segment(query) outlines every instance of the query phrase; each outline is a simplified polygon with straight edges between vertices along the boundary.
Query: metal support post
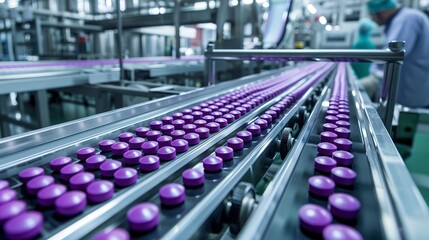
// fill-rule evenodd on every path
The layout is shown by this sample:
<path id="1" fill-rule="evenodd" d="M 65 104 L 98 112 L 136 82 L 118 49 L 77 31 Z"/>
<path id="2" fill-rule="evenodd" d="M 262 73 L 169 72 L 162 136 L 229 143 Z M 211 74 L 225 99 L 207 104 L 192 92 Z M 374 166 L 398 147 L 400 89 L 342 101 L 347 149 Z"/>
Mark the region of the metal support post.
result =
<path id="1" fill-rule="evenodd" d="M 175 56 L 176 58 L 180 58 L 180 0 L 175 0 L 174 16 L 175 32 Z"/>
<path id="2" fill-rule="evenodd" d="M 213 48 L 214 50 L 214 44 L 213 42 L 209 42 L 207 46 L 207 49 L 205 55 L 206 58 L 205 63 L 205 71 L 208 83 L 208 87 L 209 86 L 215 85 L 215 62 L 212 58 Z"/>
<path id="3" fill-rule="evenodd" d="M 124 80 L 124 76 L 123 59 L 123 49 L 122 45 L 123 45 L 122 26 L 122 20 L 120 6 L 120 0 L 116 0 L 116 5 L 117 25 L 117 33 L 118 49 L 118 53 L 120 72 L 120 79 L 121 81 Z"/>
<path id="4" fill-rule="evenodd" d="M 8 98 L 9 94 L 3 94 L 5 95 L 0 95 L 0 115 L 3 116 L 7 116 L 9 112 L 8 102 Z M 1 129 L 0 137 L 6 137 L 11 135 L 9 124 L 5 119 L 0 119 L 0 131 Z"/>
<path id="5" fill-rule="evenodd" d="M 47 92 L 46 90 L 40 90 L 35 92 L 36 100 L 36 105 L 38 113 L 37 114 L 40 128 L 46 127 L 50 125 L 50 121 L 49 116 L 50 116 L 49 111 L 48 101 Z"/>
<path id="6" fill-rule="evenodd" d="M 391 136 L 392 122 L 395 105 L 396 101 L 397 91 L 400 74 L 401 62 L 397 61 L 388 61 L 385 66 L 384 71 L 383 83 L 381 91 L 380 104 L 378 111 L 380 116 L 384 123 L 386 128 Z M 388 48 L 389 50 L 395 53 L 404 52 L 404 48 L 405 42 L 395 41 L 390 41 Z"/>

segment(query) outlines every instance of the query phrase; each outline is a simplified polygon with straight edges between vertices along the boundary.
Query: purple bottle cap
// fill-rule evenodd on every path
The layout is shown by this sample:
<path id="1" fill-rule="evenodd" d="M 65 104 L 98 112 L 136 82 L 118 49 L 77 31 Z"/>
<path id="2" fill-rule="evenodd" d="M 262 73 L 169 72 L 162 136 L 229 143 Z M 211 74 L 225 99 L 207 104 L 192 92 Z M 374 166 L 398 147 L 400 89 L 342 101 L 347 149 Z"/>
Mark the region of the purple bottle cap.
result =
<path id="1" fill-rule="evenodd" d="M 150 128 L 153 130 L 160 130 L 163 125 L 162 121 L 156 120 L 151 122 L 150 123 Z"/>
<path id="2" fill-rule="evenodd" d="M 218 123 L 221 128 L 226 127 L 228 125 L 228 121 L 224 118 L 220 117 L 218 118 L 217 119 L 216 117 L 215 122 Z"/>
<path id="3" fill-rule="evenodd" d="M 259 125 L 253 124 L 251 124 L 247 126 L 246 129 L 249 132 L 254 136 L 256 136 L 260 135 L 261 131 L 261 127 Z"/>
<path id="4" fill-rule="evenodd" d="M 129 168 L 125 167 L 127 168 L 122 168 L 118 170 L 114 173 L 114 179 L 115 185 L 119 186 L 120 187 L 126 187 L 135 184 L 137 181 L 137 171 L 133 168 Z"/>
<path id="5" fill-rule="evenodd" d="M 326 115 L 330 115 L 335 116 L 338 114 L 339 114 L 339 112 L 335 110 L 327 110 L 326 113 Z"/>
<path id="6" fill-rule="evenodd" d="M 227 146 L 231 148 L 236 151 L 242 150 L 244 147 L 244 142 L 241 138 L 235 137 L 228 139 L 227 142 Z"/>
<path id="7" fill-rule="evenodd" d="M 207 107 L 203 108 L 202 107 L 201 112 L 202 112 L 204 116 L 209 115 L 210 115 L 213 110 Z"/>
<path id="8" fill-rule="evenodd" d="M 184 115 L 182 118 L 183 121 L 184 119 L 185 124 L 188 124 L 193 122 L 194 121 L 194 117 L 191 115 Z"/>
<path id="9" fill-rule="evenodd" d="M 128 141 L 130 142 L 128 142 L 131 149 L 141 149 L 141 145 L 146 141 L 144 138 L 140 137 L 133 137 L 133 138 Z"/>
<path id="10" fill-rule="evenodd" d="M 239 138 L 240 138 L 245 142 L 251 142 L 252 140 L 252 133 L 248 131 L 244 130 L 245 131 L 241 131 L 237 132 L 236 136 Z"/>
<path id="11" fill-rule="evenodd" d="M 162 134 L 166 135 L 170 135 L 172 131 L 176 130 L 175 129 L 174 125 L 173 125 L 167 124 L 169 125 L 165 125 L 161 127 L 161 130 Z"/>
<path id="12" fill-rule="evenodd" d="M 70 191 L 65 193 L 61 196 L 56 199 L 55 202 L 56 211 L 61 215 L 66 216 L 72 216 L 77 214 L 83 211 L 85 208 L 87 204 L 86 194 L 84 192 L 80 191 Z"/>
<path id="13" fill-rule="evenodd" d="M 199 134 L 195 133 L 189 133 L 184 136 L 184 140 L 188 141 L 188 144 L 191 146 L 196 145 L 200 142 L 200 138 Z"/>
<path id="14" fill-rule="evenodd" d="M 70 181 L 70 188 L 73 190 L 78 190 L 85 191 L 88 185 L 94 182 L 95 178 L 94 174 L 89 172 L 81 172 L 83 173 L 79 173 L 70 178 L 69 183 Z"/>
<path id="15" fill-rule="evenodd" d="M 203 114 L 203 113 L 199 111 L 195 111 L 190 114 L 194 117 L 194 120 L 197 120 L 202 118 Z M 191 122 L 193 122 L 192 120 Z"/>
<path id="16" fill-rule="evenodd" d="M 341 114 L 344 114 L 349 115 L 350 111 L 347 109 L 340 109 L 337 111 Z"/>
<path id="17" fill-rule="evenodd" d="M 205 180 L 204 173 L 204 172 L 198 169 L 187 169 L 182 173 L 182 177 L 183 183 L 186 187 L 197 187 L 203 185 Z"/>
<path id="18" fill-rule="evenodd" d="M 326 123 L 324 124 L 323 125 L 323 131 L 327 131 L 334 132 L 334 131 L 337 127 L 338 126 L 332 123 Z"/>
<path id="19" fill-rule="evenodd" d="M 308 183 L 309 181 L 309 190 L 311 193 L 321 197 L 327 197 L 332 194 L 334 193 L 335 183 L 333 180 L 327 177 L 323 176 L 314 176 L 309 178 Z"/>
<path id="20" fill-rule="evenodd" d="M 355 156 L 351 153 L 343 150 L 338 150 L 340 151 L 334 151 L 332 155 L 333 159 L 337 161 L 338 165 L 344 166 L 348 166 L 352 165 L 354 157 Z"/>
<path id="21" fill-rule="evenodd" d="M 148 172 L 153 171 L 159 168 L 160 166 L 160 161 L 159 157 L 152 155 L 147 155 L 145 156 L 144 156 L 139 160 L 140 168 L 141 171 L 145 171 Z"/>
<path id="22" fill-rule="evenodd" d="M 346 129 L 350 129 L 350 123 L 346 121 L 340 120 L 334 123 L 339 127 L 346 128 Z"/>
<path id="23" fill-rule="evenodd" d="M 146 133 L 150 130 L 148 127 L 139 127 L 135 129 L 136 135 L 140 137 L 146 137 Z"/>
<path id="24" fill-rule="evenodd" d="M 58 157 L 54 159 L 50 162 L 50 167 L 52 170 L 57 172 L 61 170 L 61 168 L 67 165 L 72 163 L 72 159 L 68 157 Z M 1 186 L 0 188 L 1 190 Z"/>
<path id="25" fill-rule="evenodd" d="M 121 156 L 127 151 L 129 150 L 129 144 L 124 142 L 119 142 L 115 143 L 111 146 L 112 152 L 114 155 Z"/>
<path id="26" fill-rule="evenodd" d="M 259 117 L 264 120 L 265 120 L 269 123 L 270 123 L 274 120 L 273 119 L 270 115 L 266 114 L 263 114 Z"/>
<path id="27" fill-rule="evenodd" d="M 144 232 L 156 228 L 159 222 L 159 208 L 154 204 L 147 202 L 136 205 L 130 209 L 127 213 L 127 219 L 131 229 L 134 231 Z"/>
<path id="28" fill-rule="evenodd" d="M 176 113 L 175 113 L 171 116 L 173 116 L 173 120 L 174 118 L 173 123 L 174 121 L 175 120 L 181 119 L 183 115 L 183 114 L 178 112 Z"/>
<path id="29" fill-rule="evenodd" d="M 157 140 L 157 141 L 159 145 L 159 147 L 170 146 L 172 141 L 173 141 L 173 138 L 170 136 L 160 136 Z"/>
<path id="30" fill-rule="evenodd" d="M 322 142 L 328 142 L 333 143 L 335 139 L 337 139 L 338 136 L 335 133 L 327 131 L 325 131 L 320 134 L 321 143 Z"/>
<path id="31" fill-rule="evenodd" d="M 235 121 L 235 116 L 233 114 L 227 113 L 228 114 L 224 114 L 222 117 L 227 120 L 228 123 L 233 123 L 231 122 Z"/>
<path id="32" fill-rule="evenodd" d="M 99 149 L 102 151 L 111 151 L 111 147 L 115 142 L 116 144 L 116 141 L 111 139 L 105 139 L 107 140 L 103 140 L 99 142 Z"/>
<path id="33" fill-rule="evenodd" d="M 195 132 L 196 133 L 199 135 L 200 139 L 204 139 L 208 138 L 210 134 L 210 130 L 208 128 L 204 127 L 200 127 L 196 129 Z"/>
<path id="34" fill-rule="evenodd" d="M 174 149 L 176 148 L 169 146 L 165 146 L 167 147 L 163 147 L 158 150 L 158 156 L 161 161 L 169 161 L 173 160 L 176 156 L 176 153 L 177 149 Z M 176 139 L 175 141 L 177 141 Z"/>
<path id="35" fill-rule="evenodd" d="M 83 172 L 84 166 L 80 164 L 70 164 L 64 167 L 60 170 L 61 175 L 61 179 L 65 181 L 67 181 L 73 176 L 78 173 L 79 173 Z"/>
<path id="36" fill-rule="evenodd" d="M 334 139 L 334 144 L 336 145 L 338 150 L 342 150 L 349 151 L 352 149 L 352 142 L 350 140 L 343 138 L 339 138 L 335 140 Z"/>
<path id="37" fill-rule="evenodd" d="M 324 208 L 314 204 L 304 204 L 299 210 L 299 220 L 301 228 L 306 231 L 317 234 L 322 234 L 324 228 L 331 223 L 333 219 L 332 216 L 329 211 Z"/>
<path id="38" fill-rule="evenodd" d="M 15 190 L 11 189 L 5 189 L 0 191 L 0 205 L 1 205 L 16 199 L 17 198 L 17 194 Z"/>
<path id="39" fill-rule="evenodd" d="M 123 132 L 125 133 L 121 133 L 119 136 L 119 140 L 120 142 L 124 142 L 128 143 L 130 139 L 132 139 L 134 136 L 134 134 L 130 132 Z"/>
<path id="40" fill-rule="evenodd" d="M 45 174 L 45 172 L 43 168 L 37 167 L 31 167 L 23 170 L 18 174 L 19 178 L 20 181 L 25 184 L 26 183 L 31 180 L 31 179 Z"/>
<path id="41" fill-rule="evenodd" d="M 106 158 L 106 156 L 97 154 L 97 155 L 92 156 L 86 159 L 86 167 L 89 169 L 94 170 L 99 169 L 100 165 L 105 162 Z"/>
<path id="42" fill-rule="evenodd" d="M 29 212 L 24 212 L 8 220 L 3 226 L 5 234 L 8 239 L 33 239 L 41 233 L 43 226 L 43 216 L 40 212 L 34 211 L 27 211 Z"/>
<path id="43" fill-rule="evenodd" d="M 337 137 L 342 138 L 349 139 L 350 137 L 351 131 L 349 129 L 342 127 L 337 127 L 338 128 L 335 128 L 334 132 L 339 136 Z"/>
<path id="44" fill-rule="evenodd" d="M 255 120 L 254 124 L 258 125 L 261 129 L 266 129 L 268 126 L 268 122 L 266 120 L 259 118 L 256 120 Z"/>
<path id="45" fill-rule="evenodd" d="M 212 115 L 215 119 L 220 117 L 224 114 L 218 111 L 214 111 L 216 112 L 212 112 L 211 115 L 211 117 Z"/>
<path id="46" fill-rule="evenodd" d="M 44 188 L 37 193 L 37 200 L 39 205 L 47 207 L 53 206 L 55 204 L 55 200 L 59 197 L 63 195 L 67 190 L 66 186 L 65 186 L 61 184 L 53 184 L 49 186 Z"/>
<path id="47" fill-rule="evenodd" d="M 206 121 L 206 123 L 213 122 L 215 118 L 214 117 L 210 115 L 205 115 L 207 116 L 204 116 L 203 115 L 202 120 Z M 195 120 L 194 123 L 195 125 Z M 198 126 L 197 123 L 196 125 Z"/>
<path id="48" fill-rule="evenodd" d="M 333 152 L 337 150 L 337 146 L 332 143 L 324 142 L 318 144 L 317 149 L 319 153 L 319 154 L 327 156 L 331 156 Z"/>
<path id="49" fill-rule="evenodd" d="M 158 142 L 154 141 L 148 141 L 144 143 L 143 142 L 142 147 L 141 145 L 142 151 L 145 155 L 156 154 L 159 148 L 159 146 Z"/>
<path id="50" fill-rule="evenodd" d="M 76 154 L 78 159 L 84 161 L 91 156 L 95 155 L 96 153 L 96 149 L 91 147 L 86 147 L 79 149 Z"/>
<path id="51" fill-rule="evenodd" d="M 207 122 L 206 127 L 209 129 L 210 133 L 214 133 L 219 131 L 220 129 L 220 124 L 215 122 L 210 122 L 212 123 L 208 123 Z"/>
<path id="52" fill-rule="evenodd" d="M 178 139 L 182 139 L 186 133 L 184 132 L 186 131 L 180 130 L 174 130 L 173 132 L 172 130 L 171 136 L 173 139 L 174 140 Z"/>
<path id="53" fill-rule="evenodd" d="M 122 163 L 118 161 L 114 160 L 106 160 L 100 167 L 101 175 L 104 177 L 112 177 L 116 171 L 122 167 Z"/>
<path id="54" fill-rule="evenodd" d="M 223 146 L 216 148 L 215 152 L 216 156 L 220 158 L 224 161 L 232 160 L 234 155 L 233 149 L 227 146 Z"/>
<path id="55" fill-rule="evenodd" d="M 208 122 L 202 119 L 200 119 L 193 122 L 194 126 L 199 127 L 204 127 L 207 123 Z M 192 129 L 192 133 L 194 130 L 196 129 Z"/>
<path id="56" fill-rule="evenodd" d="M 24 212 L 25 211 L 27 206 L 25 202 L 20 200 L 14 200 L 0 206 L 0 224 L 3 225 L 3 223 L 12 218 Z"/>
<path id="57" fill-rule="evenodd" d="M 8 189 L 10 185 L 8 181 L 6 180 L 0 180 L 0 191 L 6 189 Z"/>
<path id="58" fill-rule="evenodd" d="M 337 218 L 347 220 L 353 220 L 357 218 L 361 205 L 358 199 L 348 194 L 344 193 L 335 193 L 337 194 L 332 194 L 329 198 L 329 208 L 332 215 Z"/>
<path id="59" fill-rule="evenodd" d="M 336 167 L 331 170 L 331 179 L 335 181 L 338 185 L 349 186 L 350 186 L 354 185 L 355 181 L 357 175 L 356 172 L 351 169 L 344 167 Z"/>
<path id="60" fill-rule="evenodd" d="M 203 159 L 203 166 L 205 171 L 210 172 L 217 172 L 222 170 L 223 164 L 223 160 L 219 157 L 213 156 L 209 156 Z"/>
<path id="61" fill-rule="evenodd" d="M 185 133 L 190 133 L 194 132 L 197 127 L 195 124 L 187 124 L 183 126 L 183 131 L 185 131 Z M 199 119 L 202 121 L 205 121 L 203 120 Z M 198 121 L 200 120 L 195 120 Z"/>
<path id="62" fill-rule="evenodd" d="M 146 134 L 146 138 L 150 141 L 156 141 L 157 138 L 161 136 L 161 132 L 156 130 L 150 130 L 152 131 L 148 131 Z"/>
<path id="63" fill-rule="evenodd" d="M 160 198 L 162 205 L 169 206 L 173 206 L 181 204 L 185 201 L 185 189 L 182 185 L 175 183 L 171 183 L 167 184 L 162 187 L 161 188 L 159 192 Z"/>
<path id="64" fill-rule="evenodd" d="M 231 110 L 233 111 L 228 112 L 233 115 L 235 119 L 237 119 L 241 117 L 241 113 L 240 112 L 236 110 Z"/>
<path id="65" fill-rule="evenodd" d="M 178 120 L 174 120 L 173 123 L 172 123 L 176 130 L 180 130 L 182 129 L 184 124 L 185 124 L 185 121 L 181 119 L 176 119 Z"/>
<path id="66" fill-rule="evenodd" d="M 92 239 L 93 240 L 129 240 L 130 238 L 129 233 L 125 230 L 121 228 L 115 228 L 111 229 L 106 229 L 96 234 Z"/>
<path id="67" fill-rule="evenodd" d="M 346 225 L 338 224 L 331 224 L 327 226 L 326 226 L 323 231 L 323 237 L 324 239 L 335 240 L 362 240 L 364 239 L 360 233 L 355 229 L 352 227 Z"/>
<path id="68" fill-rule="evenodd" d="M 226 114 L 229 113 L 230 110 L 226 108 L 223 107 L 218 110 L 218 111 L 222 113 L 222 114 Z"/>
<path id="69" fill-rule="evenodd" d="M 320 157 L 316 157 L 314 161 L 315 163 L 314 168 L 318 171 L 326 173 L 330 173 L 332 168 L 336 167 L 337 163 L 335 160 L 330 157 L 326 156 L 318 156 Z"/>
<path id="70" fill-rule="evenodd" d="M 97 180 L 88 185 L 86 189 L 87 196 L 89 201 L 96 203 L 107 201 L 107 200 L 112 198 L 114 193 L 114 186 L 112 182 L 105 180 Z"/>
<path id="71" fill-rule="evenodd" d="M 27 192 L 31 195 L 37 195 L 38 192 L 42 189 L 53 184 L 54 184 L 55 181 L 53 177 L 51 176 L 43 175 L 34 178 L 27 182 L 26 186 Z"/>
<path id="72" fill-rule="evenodd" d="M 325 123 L 330 123 L 334 124 L 335 122 L 339 120 L 336 116 L 328 115 L 329 116 L 325 116 Z"/>
<path id="73" fill-rule="evenodd" d="M 161 118 L 163 125 L 165 125 L 172 124 L 173 120 L 173 117 L 169 116 L 164 116 L 163 118 L 162 116 L 162 120 Z"/>
<path id="74" fill-rule="evenodd" d="M 186 140 L 182 139 L 178 139 L 174 140 L 171 144 L 172 147 L 174 147 L 177 153 L 182 153 L 188 150 L 189 149 L 188 142 Z"/>
<path id="75" fill-rule="evenodd" d="M 193 112 L 192 109 L 184 109 L 183 111 L 182 109 L 182 114 L 186 115 L 187 114 L 191 114 Z"/>

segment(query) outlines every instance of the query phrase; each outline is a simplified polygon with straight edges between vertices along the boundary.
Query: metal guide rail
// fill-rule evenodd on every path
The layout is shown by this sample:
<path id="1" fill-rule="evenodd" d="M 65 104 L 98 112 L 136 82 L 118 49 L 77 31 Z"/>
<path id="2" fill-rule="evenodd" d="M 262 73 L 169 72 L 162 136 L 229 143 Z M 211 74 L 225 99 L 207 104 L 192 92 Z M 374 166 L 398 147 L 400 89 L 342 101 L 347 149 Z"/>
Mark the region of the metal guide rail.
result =
<path id="1" fill-rule="evenodd" d="M 332 64 L 314 64 L 300 66 L 273 77 L 267 81 L 258 80 L 266 74 L 240 80 L 233 85 L 246 83 L 250 80 L 254 82 L 231 90 L 232 83 L 214 87 L 215 94 L 202 90 L 195 93 L 163 100 L 170 104 L 168 112 L 163 109 L 154 109 L 158 104 L 152 103 L 152 111 L 145 113 L 147 105 L 120 110 L 113 114 L 105 114 L 107 121 L 104 125 L 102 116 L 86 119 L 82 121 L 42 130 L 12 138 L 3 139 L 0 145 L 5 146 L 0 163 L 2 193 L 8 199 L 2 207 L 8 209 L 15 204 L 20 204 L 20 213 L 17 217 L 6 216 L 9 220 L 3 224 L 3 237 L 13 238 L 23 236 L 58 239 L 68 238 L 73 239 L 82 237 L 142 196 L 147 196 L 157 186 L 167 181 L 187 167 L 196 163 L 200 154 L 219 145 L 226 135 L 235 133 L 241 127 L 262 113 L 260 121 L 263 126 L 277 112 L 265 110 L 292 91 L 308 85 L 306 78 L 317 80 L 330 71 Z M 16 223 L 28 221 L 33 221 L 34 225 L 16 229 Z M 135 117 L 130 117 L 123 113 L 131 113 Z M 97 122 L 94 127 L 86 124 Z M 45 141 L 40 141 L 39 137 L 46 137 Z M 21 140 L 22 144 L 13 145 Z M 58 133 L 67 136 L 63 138 Z M 180 98 L 183 102 L 177 103 Z"/>

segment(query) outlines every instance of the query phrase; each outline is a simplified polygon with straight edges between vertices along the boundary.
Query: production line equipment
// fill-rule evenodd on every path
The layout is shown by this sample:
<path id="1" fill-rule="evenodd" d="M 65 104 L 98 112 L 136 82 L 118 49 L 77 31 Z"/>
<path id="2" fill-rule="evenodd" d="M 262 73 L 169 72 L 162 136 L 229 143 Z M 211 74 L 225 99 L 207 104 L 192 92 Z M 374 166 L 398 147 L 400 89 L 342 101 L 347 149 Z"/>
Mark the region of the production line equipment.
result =
<path id="1" fill-rule="evenodd" d="M 359 89 L 348 63 L 318 62 L 314 63 L 301 63 L 291 67 L 269 71 L 187 93 L 137 105 L 0 140 L 0 209 L 1 239 L 230 239 L 402 239 L 419 239 L 424 236 L 429 217 L 428 209 L 407 171 L 379 116 L 366 95 Z"/>

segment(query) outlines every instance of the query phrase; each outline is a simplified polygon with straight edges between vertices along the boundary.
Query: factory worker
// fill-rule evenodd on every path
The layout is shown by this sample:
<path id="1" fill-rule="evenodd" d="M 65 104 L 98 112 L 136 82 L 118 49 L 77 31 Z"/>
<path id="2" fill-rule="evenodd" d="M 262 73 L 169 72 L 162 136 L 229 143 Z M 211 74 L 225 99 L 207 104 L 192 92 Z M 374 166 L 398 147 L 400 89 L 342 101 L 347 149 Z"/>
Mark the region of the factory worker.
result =
<path id="1" fill-rule="evenodd" d="M 388 42 L 394 40 L 405 41 L 405 58 L 401 70 L 398 86 L 397 103 L 410 107 L 429 108 L 429 21 L 427 16 L 422 12 L 417 10 L 399 6 L 396 0 L 369 0 L 367 4 L 368 11 L 373 21 L 380 25 L 385 25 L 386 43 L 386 48 Z M 382 74 L 382 67 L 376 64 L 376 67 L 372 67 L 372 73 L 370 77 L 364 79 L 362 82 L 366 89 L 369 90 L 369 94 L 376 84 L 381 82 L 380 78 Z"/>
<path id="2" fill-rule="evenodd" d="M 357 41 L 353 44 L 352 48 L 355 49 L 375 49 L 375 45 L 374 44 L 371 40 L 371 34 L 375 26 L 374 22 L 368 19 L 363 19 L 360 21 L 360 25 L 358 31 L 358 37 Z M 369 63 L 352 63 L 351 65 L 355 73 L 358 78 L 361 78 L 369 76 L 370 72 L 370 68 L 371 64 Z"/>

